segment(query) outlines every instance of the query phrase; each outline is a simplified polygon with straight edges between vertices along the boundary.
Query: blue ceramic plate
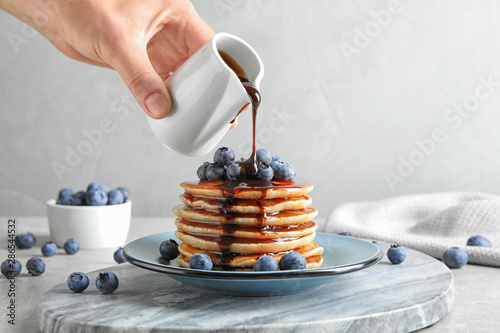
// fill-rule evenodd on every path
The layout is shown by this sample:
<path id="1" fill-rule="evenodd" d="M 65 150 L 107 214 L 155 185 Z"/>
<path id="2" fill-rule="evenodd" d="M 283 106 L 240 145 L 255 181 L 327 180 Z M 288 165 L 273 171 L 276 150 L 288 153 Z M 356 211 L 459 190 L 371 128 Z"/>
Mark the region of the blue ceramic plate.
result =
<path id="1" fill-rule="evenodd" d="M 383 254 L 378 246 L 370 242 L 352 237 L 321 233 L 317 233 L 315 241 L 324 248 L 323 256 L 324 261 L 321 267 L 313 269 L 267 272 L 207 271 L 179 267 L 175 260 L 169 262 L 161 258 L 159 252 L 159 246 L 164 240 L 171 239 L 177 240 L 172 232 L 166 232 L 141 238 L 131 242 L 124 247 L 123 254 L 126 260 L 139 267 L 168 274 L 172 278 L 179 281 L 188 287 L 201 291 L 218 294 L 238 296 L 272 296 L 294 294 L 313 290 L 332 280 L 339 275 L 349 273 L 370 267 L 375 264 L 382 258 Z"/>

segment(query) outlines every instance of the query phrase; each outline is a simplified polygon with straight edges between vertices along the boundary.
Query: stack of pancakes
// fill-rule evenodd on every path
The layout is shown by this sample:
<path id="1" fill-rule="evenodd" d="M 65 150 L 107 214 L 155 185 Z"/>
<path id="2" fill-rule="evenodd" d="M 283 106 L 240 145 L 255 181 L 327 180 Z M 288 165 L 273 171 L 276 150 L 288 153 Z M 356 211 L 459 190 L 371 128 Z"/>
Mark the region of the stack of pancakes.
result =
<path id="1" fill-rule="evenodd" d="M 305 255 L 307 262 L 307 268 L 315 268 L 321 266 L 323 249 L 314 242 L 317 225 L 312 220 L 317 214 L 317 210 L 309 207 L 312 199 L 306 195 L 314 188 L 311 184 L 298 184 L 291 181 L 245 181 L 240 182 L 230 181 L 213 181 L 185 182 L 180 185 L 186 192 L 179 196 L 183 204 L 175 207 L 173 211 L 178 217 L 175 223 L 178 229 L 174 235 L 182 242 L 179 246 L 180 255 L 177 260 L 180 266 L 189 268 L 189 258 L 195 253 L 206 253 L 211 257 L 215 269 L 244 270 L 252 270 L 256 259 L 264 254 L 270 255 L 279 260 L 286 253 L 295 251 Z"/>

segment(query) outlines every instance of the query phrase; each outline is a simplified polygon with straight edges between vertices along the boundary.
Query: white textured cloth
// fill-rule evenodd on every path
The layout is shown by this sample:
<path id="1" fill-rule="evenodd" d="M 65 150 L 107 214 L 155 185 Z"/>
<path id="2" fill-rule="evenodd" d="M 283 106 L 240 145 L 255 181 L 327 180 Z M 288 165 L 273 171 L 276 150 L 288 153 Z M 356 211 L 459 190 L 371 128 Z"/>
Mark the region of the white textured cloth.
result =
<path id="1" fill-rule="evenodd" d="M 333 210 L 326 223 L 325 230 L 331 233 L 348 232 L 357 237 L 379 240 L 391 243 L 395 243 L 415 249 L 440 259 L 447 248 L 455 246 L 464 248 L 469 256 L 469 263 L 500 267 L 500 196 L 480 193 L 456 192 L 401 196 L 380 201 L 366 202 L 357 202 L 344 204 Z M 485 237 L 493 244 L 491 248 L 482 247 L 466 246 L 467 240 L 472 236 L 477 235 Z"/>

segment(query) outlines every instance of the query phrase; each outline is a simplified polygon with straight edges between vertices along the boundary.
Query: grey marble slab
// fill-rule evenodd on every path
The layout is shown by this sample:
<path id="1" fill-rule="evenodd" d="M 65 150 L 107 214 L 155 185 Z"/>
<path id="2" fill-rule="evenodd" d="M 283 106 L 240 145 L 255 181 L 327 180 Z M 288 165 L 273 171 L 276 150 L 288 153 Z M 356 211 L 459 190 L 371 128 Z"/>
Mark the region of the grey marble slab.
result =
<path id="1" fill-rule="evenodd" d="M 272 297 L 237 297 L 212 295 L 191 290 L 164 274 L 149 271 L 127 264 L 107 268 L 117 273 L 121 285 L 113 295 L 100 294 L 92 283 L 86 291 L 80 294 L 71 293 L 64 284 L 58 284 L 41 297 L 39 305 L 39 327 L 42 332 L 196 332 L 206 331 L 229 332 L 237 331 L 254 332 L 284 331 L 291 332 L 408 332 L 429 326 L 443 318 L 451 309 L 454 299 L 453 275 L 441 262 L 419 252 L 408 249 L 408 257 L 402 265 L 392 265 L 385 258 L 375 266 L 362 271 L 344 275 L 311 292 L 296 295 Z M 94 281 L 98 271 L 89 273 L 89 278 Z"/>

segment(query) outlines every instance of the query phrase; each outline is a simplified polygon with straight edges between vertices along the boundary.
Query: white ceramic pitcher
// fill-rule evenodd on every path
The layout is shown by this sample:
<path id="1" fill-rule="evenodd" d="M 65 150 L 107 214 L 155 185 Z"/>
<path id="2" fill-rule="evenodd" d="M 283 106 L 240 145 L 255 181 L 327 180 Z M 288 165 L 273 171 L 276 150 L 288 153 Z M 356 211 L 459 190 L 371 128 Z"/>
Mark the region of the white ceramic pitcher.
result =
<path id="1" fill-rule="evenodd" d="M 213 38 L 190 57 L 182 66 L 178 68 L 166 82 L 173 101 L 171 114 L 162 119 L 154 119 L 147 117 L 150 127 L 162 144 L 171 149 L 188 156 L 197 156 L 206 154 L 213 150 L 231 126 L 231 122 L 245 105 L 251 103 L 250 98 L 234 71 L 225 63 L 219 54 L 218 50 L 226 52 L 244 69 L 250 82 L 259 89 L 260 82 L 264 74 L 264 69 L 262 61 L 259 56 L 249 44 L 236 36 L 226 33 L 218 33 Z"/>

